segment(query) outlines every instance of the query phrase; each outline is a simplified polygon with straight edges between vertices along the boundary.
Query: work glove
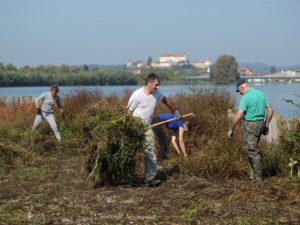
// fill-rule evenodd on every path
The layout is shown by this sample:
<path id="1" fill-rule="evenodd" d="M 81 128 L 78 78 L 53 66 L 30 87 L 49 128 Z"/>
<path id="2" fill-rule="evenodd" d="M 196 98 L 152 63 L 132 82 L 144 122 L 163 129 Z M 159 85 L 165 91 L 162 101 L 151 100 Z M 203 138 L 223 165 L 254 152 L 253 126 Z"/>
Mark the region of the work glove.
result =
<path id="1" fill-rule="evenodd" d="M 175 118 L 180 119 L 181 117 L 181 115 L 177 109 L 174 113 Z"/>
<path id="2" fill-rule="evenodd" d="M 42 115 L 42 113 L 41 108 L 37 108 L 37 113 L 38 115 Z"/>
<path id="3" fill-rule="evenodd" d="M 62 121 L 63 120 L 65 119 L 65 115 L 64 112 L 61 112 Z"/>
<path id="4" fill-rule="evenodd" d="M 233 138 L 234 130 L 231 128 L 229 129 L 227 135 L 229 140 L 230 139 L 231 140 Z"/>
<path id="5" fill-rule="evenodd" d="M 269 127 L 265 125 L 264 125 L 262 129 L 262 134 L 264 135 L 268 135 L 269 133 Z"/>

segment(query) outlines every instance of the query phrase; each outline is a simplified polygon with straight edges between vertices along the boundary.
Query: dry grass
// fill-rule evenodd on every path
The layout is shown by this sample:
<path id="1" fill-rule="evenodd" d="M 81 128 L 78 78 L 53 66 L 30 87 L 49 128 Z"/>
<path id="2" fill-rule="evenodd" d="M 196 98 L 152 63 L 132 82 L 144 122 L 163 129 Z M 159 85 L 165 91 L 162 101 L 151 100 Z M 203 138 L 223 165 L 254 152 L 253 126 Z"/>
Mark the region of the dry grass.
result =
<path id="1" fill-rule="evenodd" d="M 2 165 L 9 165 L 0 172 L 0 224 L 300 224 L 300 197 L 299 179 L 289 179 L 282 176 L 267 177 L 265 182 L 258 183 L 248 181 L 245 175 L 246 165 L 241 149 L 242 139 L 241 132 L 237 132 L 233 142 L 229 142 L 226 137 L 228 122 L 226 118 L 226 111 L 234 105 L 227 93 L 196 92 L 190 95 L 180 94 L 173 97 L 180 107 L 181 114 L 194 112 L 197 116 L 193 122 L 194 126 L 192 131 L 186 137 L 186 141 L 190 154 L 187 160 L 177 156 L 171 151 L 160 173 L 164 178 L 164 183 L 159 188 L 153 188 L 118 186 L 94 189 L 92 183 L 88 181 L 84 169 L 84 162 L 87 156 L 81 129 L 87 120 L 86 108 L 104 98 L 112 105 L 117 101 L 121 101 L 125 106 L 131 91 L 127 91 L 120 100 L 115 96 L 103 97 L 101 93 L 81 92 L 68 97 L 63 100 L 67 118 L 62 122 L 57 114 L 58 123 L 64 139 L 63 143 L 57 145 L 53 134 L 46 122 L 35 135 L 29 132 L 35 115 L 35 108 L 31 105 L 24 105 L 16 107 L 0 107 L 0 142 L 5 146 L 10 146 L 6 154 L 0 149 L 2 160 Z M 138 156 L 139 165 L 143 165 L 143 155 L 141 152 Z M 160 106 L 156 113 L 166 112 L 166 109 Z M 142 175 L 142 168 L 139 166 L 137 173 Z M 262 145 L 262 150 L 267 151 L 267 145 Z"/>

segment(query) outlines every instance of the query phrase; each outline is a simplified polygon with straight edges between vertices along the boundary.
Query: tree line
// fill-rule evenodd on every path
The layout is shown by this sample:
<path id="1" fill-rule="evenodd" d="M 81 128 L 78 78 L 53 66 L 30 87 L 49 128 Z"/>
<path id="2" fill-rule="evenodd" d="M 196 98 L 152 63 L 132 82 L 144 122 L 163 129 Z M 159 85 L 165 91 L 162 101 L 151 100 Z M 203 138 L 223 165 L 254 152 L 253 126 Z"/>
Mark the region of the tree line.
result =
<path id="1" fill-rule="evenodd" d="M 154 68 L 148 68 L 142 69 L 140 75 L 133 75 L 129 70 L 124 67 L 117 70 L 105 69 L 101 69 L 98 67 L 90 67 L 86 65 L 80 66 L 72 66 L 72 67 L 65 65 L 57 66 L 49 65 L 45 66 L 41 65 L 34 67 L 25 66 L 18 68 L 12 64 L 3 65 L 5 64 L 0 63 L 0 87 L 19 86 L 49 86 L 55 83 L 61 86 L 91 85 L 143 85 L 148 74 L 153 72 L 159 74 L 160 80 L 165 84 L 177 84 L 186 82 L 185 77 L 191 74 L 185 74 L 185 70 L 170 70 Z"/>
<path id="2" fill-rule="evenodd" d="M 34 67 L 26 66 L 18 68 L 12 64 L 5 65 L 0 62 L 0 87 L 19 86 L 49 86 L 55 83 L 61 86 L 92 85 L 143 85 L 148 74 L 152 72 L 157 73 L 164 84 L 181 84 L 187 82 L 186 77 L 191 75 L 196 76 L 198 72 L 193 68 L 189 68 L 185 66 L 178 66 L 172 70 L 153 68 L 153 67 L 142 69 L 141 74 L 137 76 L 133 74 L 127 69 L 125 67 L 119 70 L 100 69 L 98 66 L 90 67 L 86 65 L 80 66 L 73 66 L 63 65 L 59 66 L 49 65 L 41 65 Z M 210 80 L 217 84 L 226 84 L 234 82 L 239 76 L 237 69 L 238 65 L 236 60 L 233 56 L 227 55 L 221 55 L 211 67 L 210 74 Z"/>
<path id="3" fill-rule="evenodd" d="M 48 86 L 54 83 L 63 86 L 88 85 L 134 85 L 138 84 L 138 78 L 134 75 L 127 71 L 121 71 L 101 70 L 97 67 L 90 69 L 87 65 L 81 66 L 77 66 L 71 67 L 66 65 L 56 66 L 50 65 L 44 66 L 42 65 L 34 67 L 25 66 L 20 68 L 18 68 L 12 64 L 5 65 L 2 63 L 0 63 L 0 86 Z"/>

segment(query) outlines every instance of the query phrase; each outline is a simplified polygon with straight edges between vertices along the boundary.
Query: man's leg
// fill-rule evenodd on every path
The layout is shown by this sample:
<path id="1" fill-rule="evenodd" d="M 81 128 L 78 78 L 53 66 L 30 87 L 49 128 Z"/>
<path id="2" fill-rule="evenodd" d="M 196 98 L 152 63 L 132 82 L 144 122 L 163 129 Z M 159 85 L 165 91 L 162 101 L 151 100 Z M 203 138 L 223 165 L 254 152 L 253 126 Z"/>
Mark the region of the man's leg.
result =
<path id="1" fill-rule="evenodd" d="M 247 155 L 248 163 L 248 173 L 249 177 L 253 177 L 253 174 L 257 180 L 262 180 L 262 173 L 261 158 L 258 146 L 261 134 L 261 129 L 263 125 L 263 121 L 251 122 L 244 121 L 244 144 L 243 148 Z"/>
<path id="2" fill-rule="evenodd" d="M 57 127 L 57 125 L 53 114 L 49 114 L 45 116 L 45 118 L 49 124 L 55 135 L 57 140 L 58 140 L 59 143 L 61 141 L 61 137 Z"/>
<path id="3" fill-rule="evenodd" d="M 248 156 L 248 154 L 246 155 L 248 166 L 248 175 L 250 179 L 253 179 L 254 177 L 254 169 L 253 160 L 252 158 Z"/>
<path id="4" fill-rule="evenodd" d="M 157 173 L 157 159 L 155 153 L 155 147 L 154 134 L 152 129 L 147 129 L 147 130 L 145 133 L 144 147 L 145 157 L 145 182 L 147 182 L 154 179 Z"/>
<path id="5" fill-rule="evenodd" d="M 256 158 L 253 158 L 254 174 L 255 178 L 260 181 L 262 180 L 262 170 L 261 157 L 259 153 Z"/>
<path id="6" fill-rule="evenodd" d="M 160 162 L 166 159 L 167 146 L 167 142 L 165 133 L 162 127 L 160 126 L 153 128 L 154 133 L 155 132 L 158 139 L 159 145 L 159 150 L 157 156 L 157 161 Z"/>

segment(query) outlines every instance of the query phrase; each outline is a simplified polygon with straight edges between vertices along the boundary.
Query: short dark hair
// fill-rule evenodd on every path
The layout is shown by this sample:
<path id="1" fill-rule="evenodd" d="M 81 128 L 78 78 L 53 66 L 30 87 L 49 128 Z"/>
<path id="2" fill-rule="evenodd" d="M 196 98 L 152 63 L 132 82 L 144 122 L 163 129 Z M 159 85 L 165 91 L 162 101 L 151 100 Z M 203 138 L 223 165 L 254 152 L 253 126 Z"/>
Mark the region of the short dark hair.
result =
<path id="1" fill-rule="evenodd" d="M 154 73 L 150 73 L 147 77 L 146 81 L 146 85 L 149 83 L 147 82 L 151 82 L 151 83 L 155 81 L 156 80 L 160 82 L 159 77 Z"/>
<path id="2" fill-rule="evenodd" d="M 244 84 L 249 82 L 248 81 L 248 80 L 244 78 L 239 78 L 241 79 L 237 80 L 236 87 L 236 92 L 239 92 L 239 87 Z"/>
<path id="3" fill-rule="evenodd" d="M 59 89 L 57 85 L 55 84 L 52 85 L 50 90 L 53 91 L 51 90 L 56 90 L 57 94 L 59 91 Z"/>

